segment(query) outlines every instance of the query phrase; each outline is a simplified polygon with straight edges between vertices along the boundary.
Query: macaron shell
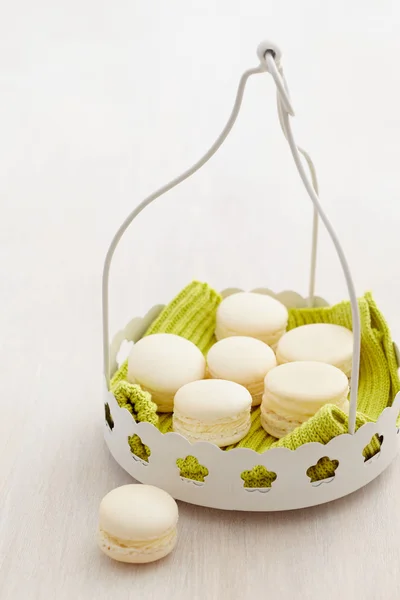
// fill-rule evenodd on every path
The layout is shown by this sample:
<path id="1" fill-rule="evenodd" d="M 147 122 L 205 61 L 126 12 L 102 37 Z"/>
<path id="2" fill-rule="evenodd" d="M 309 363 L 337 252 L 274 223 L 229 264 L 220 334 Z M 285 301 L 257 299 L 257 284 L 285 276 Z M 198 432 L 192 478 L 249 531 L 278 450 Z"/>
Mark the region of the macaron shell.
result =
<path id="1" fill-rule="evenodd" d="M 205 377 L 205 358 L 199 349 L 189 340 L 173 334 L 154 334 L 143 338 L 134 345 L 128 359 L 128 381 L 138 384 L 146 388 L 159 392 L 174 394 L 182 385 Z"/>
<path id="2" fill-rule="evenodd" d="M 310 403 L 315 402 L 317 405 L 331 400 L 341 396 L 348 391 L 348 380 L 345 374 L 334 366 L 320 362 L 306 361 L 300 361 L 296 362 L 290 362 L 279 366 L 272 370 L 266 375 L 265 382 L 265 390 L 271 392 L 274 396 L 300 402 L 304 401 Z"/>
<path id="3" fill-rule="evenodd" d="M 129 484 L 115 489 L 108 493 L 101 502 L 99 512 L 99 527 L 111 537 L 129 541 L 142 541 L 155 540 L 162 536 L 172 527 L 176 526 L 178 519 L 178 508 L 176 502 L 167 492 L 152 486 L 137 484 Z"/>
<path id="4" fill-rule="evenodd" d="M 313 361 L 324 362 L 332 365 L 342 370 L 347 374 L 351 371 L 352 358 L 353 352 L 353 333 L 348 329 L 338 325 L 321 323 L 299 326 L 284 334 L 277 345 L 277 359 L 279 364 L 295 361 Z"/>
<path id="5" fill-rule="evenodd" d="M 243 385 L 247 385 L 262 382 L 267 372 L 276 366 L 276 358 L 272 349 L 263 342 L 257 339 L 244 336 L 232 336 L 221 340 L 215 344 L 209 351 L 207 357 L 207 365 L 209 374 L 214 378 L 230 380 Z"/>
<path id="6" fill-rule="evenodd" d="M 217 339 L 221 339 L 230 335 L 243 335 L 258 338 L 260 336 L 271 334 L 286 329 L 288 318 L 288 312 L 286 307 L 281 303 L 268 295 L 246 292 L 240 292 L 227 297 L 220 304 L 217 310 L 217 318 L 216 331 Z"/>
<path id="7" fill-rule="evenodd" d="M 234 382 L 218 379 L 206 379 L 186 384 L 178 390 L 175 396 L 174 403 L 174 413 L 178 413 L 184 416 L 206 422 L 214 422 L 221 419 L 234 418 L 239 414 L 246 410 L 250 410 L 252 399 L 251 395 L 247 389 L 243 386 Z"/>
<path id="8" fill-rule="evenodd" d="M 265 390 L 262 401 L 262 405 L 282 417 L 286 419 L 304 422 L 314 415 L 322 406 L 328 403 L 334 404 L 343 410 L 347 402 L 348 388 L 340 395 L 329 398 L 330 399 L 323 398 L 319 400 L 314 399 L 310 401 L 293 398 L 287 398 L 273 394 L 269 390 Z"/>

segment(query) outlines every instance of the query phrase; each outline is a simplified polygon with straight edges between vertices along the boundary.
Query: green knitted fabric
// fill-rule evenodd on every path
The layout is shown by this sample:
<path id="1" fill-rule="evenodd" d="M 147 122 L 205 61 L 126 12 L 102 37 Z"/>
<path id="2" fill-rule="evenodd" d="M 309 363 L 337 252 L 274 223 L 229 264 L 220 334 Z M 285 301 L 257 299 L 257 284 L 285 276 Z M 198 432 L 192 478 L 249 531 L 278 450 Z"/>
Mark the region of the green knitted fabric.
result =
<path id="1" fill-rule="evenodd" d="M 370 293 L 358 300 L 362 329 L 360 377 L 358 396 L 358 410 L 373 420 L 377 419 L 384 408 L 391 404 L 400 387 L 395 354 L 388 327 L 383 317 L 380 313 Z M 349 302 L 343 302 L 332 307 L 301 309 L 289 311 L 289 329 L 305 324 L 321 322 L 338 324 L 351 329 L 351 307 Z"/>
<path id="2" fill-rule="evenodd" d="M 114 426 L 114 422 L 111 414 L 109 405 L 107 402 L 104 407 L 105 411 L 105 419 L 110 429 L 111 430 L 112 430 Z"/>
<path id="3" fill-rule="evenodd" d="M 396 359 L 389 329 L 369 292 L 359 302 L 362 330 L 360 378 L 358 398 L 357 428 L 369 421 L 375 421 L 385 407 L 390 406 L 400 387 Z M 165 307 L 144 335 L 165 332 L 181 335 L 196 344 L 205 355 L 215 341 L 214 333 L 216 311 L 221 297 L 206 284 L 192 282 L 170 304 Z M 225 449 L 245 447 L 262 453 L 272 447 L 284 447 L 293 450 L 308 442 L 317 442 L 325 444 L 338 435 L 346 433 L 348 429 L 347 415 L 333 405 L 324 405 L 316 415 L 288 435 L 279 440 L 267 434 L 260 424 L 260 406 L 252 410 L 250 432 L 238 443 Z M 128 408 L 138 421 L 149 420 L 164 434 L 172 430 L 172 414 L 156 415 L 153 402 L 148 403 L 148 397 L 145 403 L 146 408 L 142 408 L 142 394 L 149 395 L 126 381 L 127 367 L 126 361 L 112 378 L 111 387 L 120 405 Z M 338 324 L 351 329 L 351 307 L 349 302 L 343 302 L 332 307 L 293 309 L 289 311 L 288 330 L 304 324 L 321 322 Z M 241 474 L 245 487 L 269 487 L 277 476 L 260 465 Z M 324 457 L 306 472 L 312 481 L 332 477 L 337 467 L 334 457 Z M 200 481 L 204 480 L 203 466 L 191 460 L 184 466 L 185 477 Z M 380 450 L 380 443 L 375 435 L 364 451 L 365 459 L 370 458 Z M 136 450 L 143 456 L 146 452 L 136 445 Z M 135 388 L 134 395 L 131 388 Z"/>
<path id="4" fill-rule="evenodd" d="M 139 436 L 135 434 L 132 436 L 128 436 L 128 443 L 130 447 L 132 454 L 138 457 L 147 462 L 151 453 L 150 448 L 144 444 Z"/>
<path id="5" fill-rule="evenodd" d="M 357 428 L 369 421 L 375 421 L 385 407 L 390 406 L 396 394 L 400 389 L 400 383 L 397 370 L 397 363 L 389 330 L 370 293 L 359 299 L 359 305 L 362 330 L 360 377 L 358 396 L 358 411 L 356 424 Z M 272 447 L 284 447 L 294 450 L 301 445 L 310 442 L 326 443 L 335 437 L 348 431 L 347 416 L 334 405 L 326 405 L 312 418 L 279 441 L 265 433 L 260 422 L 260 407 L 253 410 L 251 428 L 247 436 L 234 446 L 227 448 L 240 447 L 251 448 L 261 453 Z M 343 302 L 332 307 L 296 309 L 289 310 L 288 330 L 305 324 L 322 322 L 338 324 L 351 329 L 351 306 L 349 302 Z M 331 461 L 324 457 L 320 463 L 307 471 L 312 481 L 333 477 L 335 469 Z M 363 452 L 367 460 L 379 451 L 380 444 L 376 436 Z"/>
<path id="6" fill-rule="evenodd" d="M 207 284 L 194 281 L 187 286 L 164 308 L 146 332 L 145 336 L 156 333 L 172 333 L 192 341 L 205 355 L 216 340 L 214 334 L 217 308 L 223 298 Z M 121 406 L 133 412 L 129 407 L 132 398 L 138 399 L 137 395 L 140 388 L 136 385 L 130 384 L 127 380 L 128 361 L 126 360 L 112 377 L 110 387 Z M 149 420 L 143 417 L 135 420 L 142 421 Z M 149 421 L 157 426 L 157 422 Z M 153 413 L 154 404 L 150 409 Z"/>
<path id="7" fill-rule="evenodd" d="M 216 340 L 214 334 L 217 307 L 221 301 L 221 296 L 205 283 L 194 281 L 183 289 L 169 305 L 164 308 L 146 332 L 145 336 L 156 333 L 173 333 L 190 340 L 197 345 L 205 355 Z M 128 361 L 126 360 L 112 377 L 110 387 L 120 407 L 127 409 L 134 417 L 137 422 L 146 421 L 152 423 L 163 432 L 172 431 L 172 414 L 157 414 L 157 405 L 151 401 L 151 395 L 147 392 L 143 391 L 139 385 L 129 383 L 127 379 Z M 141 443 L 139 436 L 130 436 L 129 441 L 131 451 L 137 456 L 147 461 L 150 454 L 149 449 Z"/>
<path id="8" fill-rule="evenodd" d="M 150 393 L 143 391 L 139 385 L 133 384 L 117 378 L 117 381 L 112 380 L 110 388 L 114 395 L 120 407 L 125 408 L 131 413 L 137 422 L 146 421 L 158 427 L 159 418 L 157 412 L 157 405 L 152 402 Z"/>
<path id="9" fill-rule="evenodd" d="M 176 463 L 180 471 L 180 476 L 186 478 L 203 482 L 209 473 L 208 469 L 204 466 L 200 464 L 197 458 L 193 456 L 187 456 L 185 459 L 181 458 L 177 459 Z"/>
<path id="10" fill-rule="evenodd" d="M 329 477 L 334 477 L 335 472 L 339 465 L 339 460 L 331 460 L 327 457 L 323 457 L 318 460 L 317 464 L 312 466 L 307 469 L 306 473 L 309 478 L 311 482 L 320 481 L 325 479 Z"/>
<path id="11" fill-rule="evenodd" d="M 244 482 L 244 487 L 249 488 L 264 488 L 271 487 L 273 482 L 275 481 L 277 477 L 276 473 L 268 471 L 263 465 L 256 465 L 253 469 L 245 471 L 241 474 L 241 477 Z"/>
<path id="12" fill-rule="evenodd" d="M 249 433 L 238 444 L 228 447 L 227 450 L 238 447 L 250 448 L 260 453 L 274 447 L 283 447 L 293 450 L 306 443 L 315 442 L 326 444 L 335 437 L 348 432 L 348 418 L 346 414 L 334 405 L 329 404 L 322 407 L 314 416 L 283 438 L 279 440 L 266 434 L 260 423 L 260 407 L 255 408 L 252 412 L 252 424 Z M 307 473 L 312 481 L 333 477 L 335 469 L 330 457 L 323 457 L 316 466 L 311 466 Z M 268 476 L 260 473 L 257 479 L 259 485 L 255 485 L 255 474 L 247 475 L 245 471 L 242 476 L 245 482 L 245 487 L 269 487 L 276 477 Z M 368 459 L 375 455 L 380 449 L 380 444 L 375 435 L 364 451 L 364 456 Z M 370 421 L 365 415 L 357 412 L 356 429 Z M 251 486 L 248 481 L 254 482 Z"/>
<path id="13" fill-rule="evenodd" d="M 216 292 L 207 284 L 194 281 L 183 289 L 161 312 L 144 335 L 159 333 L 170 333 L 178 335 L 187 339 L 194 343 L 205 355 L 216 340 L 214 335 L 216 320 L 216 311 L 218 306 L 222 299 L 220 295 Z"/>

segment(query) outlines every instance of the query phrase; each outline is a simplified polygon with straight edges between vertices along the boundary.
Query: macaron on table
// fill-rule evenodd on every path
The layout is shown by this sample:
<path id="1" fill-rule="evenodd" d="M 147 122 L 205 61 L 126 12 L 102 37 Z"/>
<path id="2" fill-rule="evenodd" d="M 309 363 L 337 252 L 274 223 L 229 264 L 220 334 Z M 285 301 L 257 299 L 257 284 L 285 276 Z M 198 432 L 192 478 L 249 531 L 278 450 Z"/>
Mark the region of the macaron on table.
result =
<path id="1" fill-rule="evenodd" d="M 165 557 L 174 549 L 177 539 L 178 508 L 176 502 L 164 491 L 156 487 L 132 484 L 119 487 L 109 492 L 101 502 L 99 512 L 98 546 L 109 557 L 120 562 L 133 563 L 144 563 L 153 562 Z"/>
<path id="2" fill-rule="evenodd" d="M 334 229 L 319 200 L 315 169 L 309 155 L 295 144 L 291 123 L 294 112 L 281 62 L 281 52 L 275 45 L 264 41 L 258 48 L 259 65 L 245 72 L 240 79 L 233 110 L 221 134 L 205 155 L 185 172 L 149 196 L 130 213 L 113 238 L 106 257 L 103 274 L 103 328 L 105 439 L 113 458 L 138 481 L 143 483 L 143 498 L 127 486 L 103 499 L 100 512 L 100 544 L 105 552 L 136 563 L 168 554 L 174 543 L 177 516 L 172 498 L 153 532 L 144 532 L 133 511 L 128 517 L 126 527 L 119 522 L 118 511 L 134 492 L 136 502 L 157 502 L 157 492 L 147 491 L 156 486 L 176 499 L 200 505 L 230 510 L 257 511 L 289 510 L 328 502 L 358 490 L 382 473 L 398 453 L 400 398 L 398 353 L 387 324 L 371 293 L 358 297 L 347 260 Z M 109 329 L 109 274 L 115 250 L 128 227 L 146 207 L 190 177 L 214 155 L 229 134 L 237 118 L 248 78 L 269 75 L 276 86 L 279 122 L 314 211 L 309 294 L 304 296 L 295 291 L 270 291 L 265 276 L 255 283 L 257 289 L 222 288 L 215 279 L 187 281 L 185 286 L 147 309 L 147 315 L 131 313 L 132 320 L 112 338 Z M 315 294 L 315 273 L 319 222 L 323 224 L 336 250 L 346 283 L 349 299 L 333 305 Z M 130 353 L 120 358 L 120 350 L 123 341 L 131 342 Z M 240 285 L 240 266 L 231 286 Z M 280 256 L 282 270 L 286 259 Z"/>

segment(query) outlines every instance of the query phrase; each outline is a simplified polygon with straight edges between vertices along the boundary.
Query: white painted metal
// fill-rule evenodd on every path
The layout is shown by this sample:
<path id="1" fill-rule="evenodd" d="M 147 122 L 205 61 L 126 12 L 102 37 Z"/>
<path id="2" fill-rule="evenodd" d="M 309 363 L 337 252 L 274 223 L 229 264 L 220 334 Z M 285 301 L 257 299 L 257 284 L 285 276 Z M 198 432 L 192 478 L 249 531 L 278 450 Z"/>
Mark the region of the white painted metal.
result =
<path id="1" fill-rule="evenodd" d="M 396 398 L 392 406 L 384 410 L 377 423 L 369 423 L 360 428 L 354 435 L 346 434 L 336 437 L 326 445 L 315 443 L 305 444 L 293 452 L 284 448 L 271 449 L 261 454 L 249 449 L 238 449 L 223 451 L 213 444 L 203 443 L 190 444 L 184 437 L 174 433 L 163 434 L 150 423 L 136 423 L 128 411 L 119 407 L 113 395 L 108 389 L 104 379 L 104 403 L 108 403 L 114 424 L 112 430 L 105 424 L 105 439 L 112 455 L 122 468 L 139 481 L 163 488 L 176 498 L 190 503 L 227 510 L 260 511 L 288 510 L 321 504 L 344 496 L 364 486 L 378 476 L 391 463 L 398 451 L 399 436 L 396 422 L 400 409 L 400 393 Z M 136 342 L 163 308 L 158 304 L 144 318 L 135 318 L 115 336 L 111 349 L 111 361 L 116 369 L 116 356 L 123 340 Z M 243 471 L 251 469 L 258 464 L 277 474 L 277 478 L 270 489 L 246 489 L 240 476 Z M 210 471 L 203 485 L 181 477 L 175 460 L 189 455 L 195 456 Z M 312 484 L 306 474 L 307 469 L 324 456 L 340 461 L 334 478 Z M 289 307 L 307 307 L 308 301 L 295 292 L 289 291 L 276 294 L 264 288 L 255 291 L 272 295 Z M 152 451 L 148 463 L 132 455 L 127 437 L 136 433 Z M 379 454 L 365 463 L 362 452 L 374 434 L 382 435 L 384 440 Z M 315 302 L 320 306 L 328 305 L 324 299 L 318 297 Z M 225 296 L 239 290 L 226 290 L 221 294 Z"/>

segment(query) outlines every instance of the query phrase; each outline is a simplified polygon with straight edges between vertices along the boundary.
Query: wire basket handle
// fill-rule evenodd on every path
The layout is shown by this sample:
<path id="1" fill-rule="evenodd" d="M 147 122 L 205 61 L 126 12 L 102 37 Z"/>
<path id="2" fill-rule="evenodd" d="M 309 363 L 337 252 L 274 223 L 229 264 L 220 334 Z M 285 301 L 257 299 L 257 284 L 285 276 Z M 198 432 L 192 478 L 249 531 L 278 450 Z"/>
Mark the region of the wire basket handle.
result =
<path id="1" fill-rule="evenodd" d="M 147 206 L 191 176 L 210 160 L 225 141 L 237 119 L 240 109 L 246 84 L 250 76 L 266 72 L 271 75 L 276 85 L 278 114 L 281 127 L 289 146 L 298 172 L 306 190 L 314 206 L 309 301 L 312 306 L 314 294 L 318 228 L 318 217 L 323 222 L 337 252 L 345 277 L 351 304 L 353 335 L 353 357 L 351 381 L 349 420 L 349 433 L 354 434 L 355 430 L 360 360 L 361 331 L 359 309 L 354 285 L 346 258 L 335 231 L 321 205 L 318 196 L 318 184 L 315 169 L 311 159 L 307 153 L 296 145 L 289 117 L 295 116 L 288 87 L 281 64 L 281 51 L 275 44 L 265 41 L 258 46 L 257 53 L 260 60 L 259 66 L 245 71 L 240 79 L 233 108 L 226 124 L 219 136 L 206 153 L 193 165 L 180 175 L 154 192 L 140 203 L 127 217 L 114 236 L 106 255 L 103 271 L 102 289 L 103 329 L 103 350 L 104 372 L 108 386 L 110 379 L 109 309 L 109 275 L 112 259 L 116 248 L 123 235 L 131 223 Z M 300 155 L 305 158 L 310 174 L 310 180 L 307 175 Z"/>

